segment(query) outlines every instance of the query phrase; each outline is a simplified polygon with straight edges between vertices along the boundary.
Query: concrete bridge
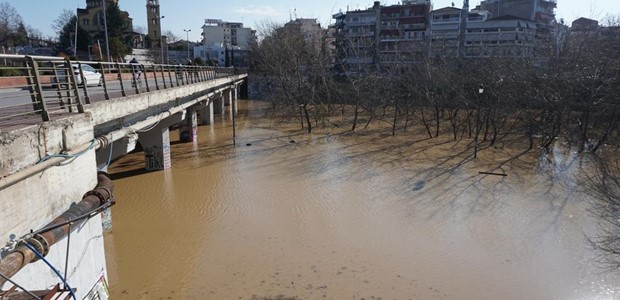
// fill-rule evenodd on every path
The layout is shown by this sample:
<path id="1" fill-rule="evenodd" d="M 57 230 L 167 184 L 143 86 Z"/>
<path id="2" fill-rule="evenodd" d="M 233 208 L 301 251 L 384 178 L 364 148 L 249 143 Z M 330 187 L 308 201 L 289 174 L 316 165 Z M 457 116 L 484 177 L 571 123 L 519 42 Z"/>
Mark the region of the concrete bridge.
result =
<path id="1" fill-rule="evenodd" d="M 75 62 L 53 57 L 33 57 L 5 55 L 0 57 L 1 68 L 10 68 L 27 76 L 12 78 L 12 87 L 7 88 L 8 83 L 0 81 L 0 249 L 0 287 L 0 296 L 16 284 L 27 290 L 50 294 L 47 288 L 61 281 L 44 262 L 27 263 L 21 258 L 33 256 L 32 250 L 22 247 L 42 245 L 37 248 L 56 269 L 65 272 L 66 279 L 76 291 L 77 298 L 83 298 L 107 278 L 102 236 L 103 228 L 100 211 L 102 206 L 114 204 L 112 196 L 102 200 L 83 223 L 76 221 L 65 224 L 60 227 L 70 238 L 55 235 L 53 243 L 40 235 L 27 234 L 41 228 L 72 207 L 72 203 L 79 203 L 83 195 L 102 182 L 97 171 L 106 170 L 111 160 L 132 151 L 139 141 L 144 151 L 145 169 L 159 170 L 171 168 L 169 128 L 174 125 L 179 128 L 182 142 L 197 141 L 197 125 L 202 124 L 213 124 L 215 114 L 235 114 L 237 109 L 236 99 L 241 95 L 247 95 L 247 74 L 236 74 L 232 68 L 156 65 L 147 66 L 113 63 Z M 27 295 L 25 291 L 16 288 L 11 293 Z M 18 257 L 9 267 L 6 261 Z"/>

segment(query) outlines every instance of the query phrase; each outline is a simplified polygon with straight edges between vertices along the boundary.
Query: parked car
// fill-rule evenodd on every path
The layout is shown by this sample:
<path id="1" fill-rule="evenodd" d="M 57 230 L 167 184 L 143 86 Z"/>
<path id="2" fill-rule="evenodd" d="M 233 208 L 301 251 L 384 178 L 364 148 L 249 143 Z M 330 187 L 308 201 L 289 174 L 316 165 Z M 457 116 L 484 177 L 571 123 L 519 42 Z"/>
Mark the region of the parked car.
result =
<path id="1" fill-rule="evenodd" d="M 87 86 L 92 86 L 96 85 L 101 86 L 103 81 L 102 74 L 91 66 L 86 64 L 81 64 L 81 70 L 85 81 Z M 59 83 L 66 83 L 68 78 L 65 74 L 64 70 L 58 70 L 58 76 L 53 78 L 52 82 L 55 87 Z M 72 64 L 72 72 L 75 79 L 78 85 L 83 85 L 82 78 L 80 74 L 80 65 L 76 64 Z"/>

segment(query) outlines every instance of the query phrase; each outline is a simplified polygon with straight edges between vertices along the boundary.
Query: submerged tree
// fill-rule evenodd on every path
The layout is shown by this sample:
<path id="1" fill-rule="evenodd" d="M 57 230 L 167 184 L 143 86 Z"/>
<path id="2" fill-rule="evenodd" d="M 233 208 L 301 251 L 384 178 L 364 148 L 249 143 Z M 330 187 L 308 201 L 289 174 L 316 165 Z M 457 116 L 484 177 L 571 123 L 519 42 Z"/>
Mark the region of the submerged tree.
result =
<path id="1" fill-rule="evenodd" d="M 591 211 L 600 221 L 599 226 L 600 232 L 596 237 L 590 238 L 592 244 L 600 253 L 600 261 L 607 269 L 615 271 L 620 271 L 620 160 L 614 150 L 612 154 L 606 157 L 600 156 L 595 156 L 595 170 L 585 185 L 585 191 L 594 198 Z"/>
<path id="2" fill-rule="evenodd" d="M 257 71 L 265 75 L 271 90 L 273 99 L 284 110 L 292 113 L 299 109 L 303 112 L 302 125 L 305 120 L 308 132 L 312 132 L 312 126 L 310 108 L 315 108 L 315 120 L 318 110 L 314 106 L 331 97 L 329 90 L 330 84 L 330 66 L 328 56 L 325 50 L 326 40 L 323 30 L 307 30 L 300 24 L 293 21 L 283 26 L 272 23 L 264 24 L 261 30 L 264 37 L 262 41 L 253 48 L 253 56 Z"/>

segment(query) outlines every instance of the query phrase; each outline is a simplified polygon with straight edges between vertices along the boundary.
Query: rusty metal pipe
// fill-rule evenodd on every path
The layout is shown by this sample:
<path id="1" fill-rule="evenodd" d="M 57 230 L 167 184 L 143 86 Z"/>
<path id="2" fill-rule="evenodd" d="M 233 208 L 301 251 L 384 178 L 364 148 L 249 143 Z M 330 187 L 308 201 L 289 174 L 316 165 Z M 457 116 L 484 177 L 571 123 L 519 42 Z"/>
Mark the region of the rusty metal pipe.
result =
<path id="1" fill-rule="evenodd" d="M 97 178 L 98 180 L 97 186 L 92 190 L 86 193 L 81 201 L 70 208 L 34 234 L 27 235 L 23 238 L 40 253 L 44 256 L 49 252 L 49 248 L 68 234 L 70 229 L 74 229 L 86 221 L 86 218 L 76 221 L 73 225 L 66 224 L 62 226 L 56 226 L 94 211 L 113 200 L 113 192 L 114 188 L 113 183 L 108 174 L 104 172 L 98 172 Z M 29 263 L 35 260 L 36 254 L 22 244 L 0 261 L 0 272 L 9 278 L 13 276 Z M 6 282 L 5 278 L 0 278 L 0 286 Z M 47 231 L 46 228 L 54 228 Z"/>

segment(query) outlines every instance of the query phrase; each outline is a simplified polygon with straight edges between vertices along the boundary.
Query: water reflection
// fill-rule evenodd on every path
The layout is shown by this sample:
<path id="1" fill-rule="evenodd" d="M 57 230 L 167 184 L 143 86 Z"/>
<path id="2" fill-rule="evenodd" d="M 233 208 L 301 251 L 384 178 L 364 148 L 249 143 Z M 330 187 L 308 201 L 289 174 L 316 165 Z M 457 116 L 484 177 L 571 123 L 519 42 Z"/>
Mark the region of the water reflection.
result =
<path id="1" fill-rule="evenodd" d="M 141 172 L 143 158 L 140 153 L 129 155 L 112 165 L 119 204 L 113 208 L 114 231 L 106 236 L 110 282 L 114 299 L 270 299 L 280 295 L 302 299 L 431 299 L 610 299 L 620 297 L 617 276 L 602 273 L 593 263 L 594 255 L 583 234 L 595 230 L 595 222 L 587 213 L 584 199 L 573 179 L 583 162 L 573 152 L 556 149 L 549 161 L 515 144 L 501 149 L 485 149 L 479 160 L 472 160 L 466 144 L 444 139 L 426 139 L 423 134 L 408 133 L 392 137 L 385 128 L 377 128 L 354 134 L 342 131 L 324 132 L 309 135 L 298 132 L 298 125 L 270 119 L 258 103 L 241 102 L 237 128 L 237 147 L 232 147 L 231 124 L 228 118 L 214 126 L 200 127 L 198 144 L 177 144 L 172 147 L 173 170 L 148 173 Z M 479 175 L 480 170 L 507 173 L 507 177 Z"/>

